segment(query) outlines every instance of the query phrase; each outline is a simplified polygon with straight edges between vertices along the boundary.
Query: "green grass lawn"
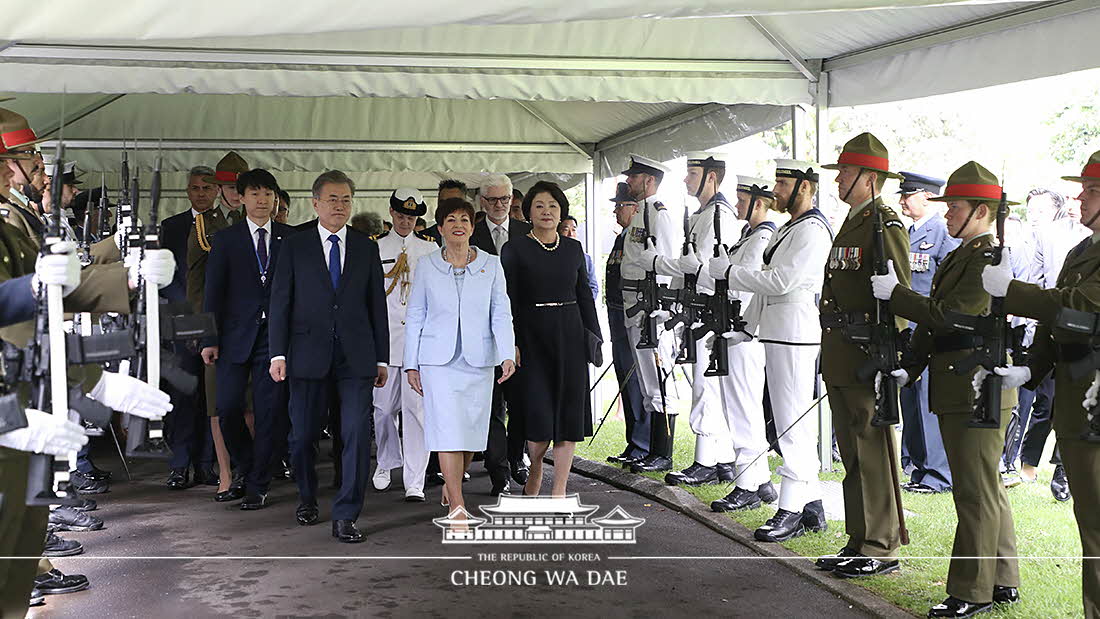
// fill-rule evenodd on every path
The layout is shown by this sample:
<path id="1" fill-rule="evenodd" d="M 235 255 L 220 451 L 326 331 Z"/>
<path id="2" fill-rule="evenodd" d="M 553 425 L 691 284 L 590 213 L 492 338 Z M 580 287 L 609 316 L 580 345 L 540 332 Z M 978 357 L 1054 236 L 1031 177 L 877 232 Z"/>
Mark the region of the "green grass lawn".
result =
<path id="1" fill-rule="evenodd" d="M 983 616 L 1000 617 L 1082 617 L 1080 572 L 1081 547 L 1070 503 L 1057 503 L 1051 496 L 1049 485 L 1052 468 L 1047 464 L 1036 483 L 1024 484 L 1008 490 L 1015 520 L 1022 582 L 1020 603 Z M 915 495 L 905 493 L 903 497 L 911 543 L 901 549 L 902 569 L 892 574 L 856 580 L 861 585 L 897 605 L 924 616 L 929 607 L 946 598 L 945 585 L 956 520 L 951 494 Z M 830 521 L 827 533 L 801 536 L 783 544 L 791 550 L 808 557 L 834 553 L 846 542 L 843 521 Z M 595 439 L 578 446 L 576 456 L 601 462 L 609 455 L 620 453 L 623 447 L 624 424 L 612 414 Z M 683 416 L 677 428 L 674 458 L 676 470 L 688 465 L 693 461 L 694 438 Z M 775 512 L 774 505 L 753 511 L 726 515 L 754 530 Z M 687 489 L 706 504 L 725 495 L 731 489 L 718 485 Z M 843 471 L 821 474 L 821 480 L 841 481 Z M 775 470 L 781 459 L 773 455 L 769 459 L 774 481 L 779 482 Z M 663 481 L 664 474 L 652 473 L 650 477 Z"/>

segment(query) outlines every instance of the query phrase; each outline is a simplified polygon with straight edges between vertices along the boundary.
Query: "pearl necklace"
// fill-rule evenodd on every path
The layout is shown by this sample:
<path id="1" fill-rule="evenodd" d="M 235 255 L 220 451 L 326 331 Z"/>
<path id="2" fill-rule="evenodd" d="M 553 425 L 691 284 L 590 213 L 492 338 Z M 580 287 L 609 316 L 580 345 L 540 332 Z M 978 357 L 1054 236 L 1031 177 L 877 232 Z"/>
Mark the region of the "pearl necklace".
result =
<path id="1" fill-rule="evenodd" d="M 474 259 L 474 254 L 472 246 L 471 248 L 468 248 L 467 256 L 467 260 L 466 264 L 461 267 L 456 267 L 452 264 L 455 269 L 463 269 L 469 265 Z M 442 249 L 442 255 L 443 259 L 449 263 L 447 255 L 447 249 L 445 245 Z"/>
<path id="2" fill-rule="evenodd" d="M 534 240 L 546 251 L 551 252 L 555 250 L 559 247 L 561 238 L 560 234 L 556 234 L 556 239 L 552 246 L 547 246 L 531 232 L 527 235 Z"/>

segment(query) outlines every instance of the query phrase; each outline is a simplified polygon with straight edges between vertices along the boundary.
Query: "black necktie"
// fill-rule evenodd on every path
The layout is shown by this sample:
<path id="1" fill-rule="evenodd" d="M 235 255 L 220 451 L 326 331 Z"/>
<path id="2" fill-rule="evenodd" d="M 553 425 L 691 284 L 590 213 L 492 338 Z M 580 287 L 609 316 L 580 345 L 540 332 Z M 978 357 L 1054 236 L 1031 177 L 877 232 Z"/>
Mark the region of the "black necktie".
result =
<path id="1" fill-rule="evenodd" d="M 263 228 L 258 228 L 257 231 L 258 236 L 257 249 L 257 255 L 261 272 L 261 276 L 265 275 L 268 265 L 268 251 L 266 241 L 267 230 Z"/>

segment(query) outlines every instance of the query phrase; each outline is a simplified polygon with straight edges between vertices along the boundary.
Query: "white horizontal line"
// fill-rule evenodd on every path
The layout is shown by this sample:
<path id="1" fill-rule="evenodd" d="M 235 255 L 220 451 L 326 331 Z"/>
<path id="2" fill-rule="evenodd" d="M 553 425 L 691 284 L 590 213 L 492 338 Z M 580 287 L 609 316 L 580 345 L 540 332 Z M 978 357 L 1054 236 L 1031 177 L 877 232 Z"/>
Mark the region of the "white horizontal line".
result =
<path id="1" fill-rule="evenodd" d="M 346 555 L 336 556 L 266 556 L 262 555 L 254 556 L 90 556 L 82 556 L 64 557 L 64 561 L 73 560 L 109 560 L 113 561 L 130 560 L 153 561 L 203 561 L 207 560 L 218 561 L 260 560 L 299 561 L 322 561 L 345 560 L 357 561 L 384 560 L 442 560 L 446 561 L 459 560 L 471 560 L 473 556 L 350 556 Z M 29 559 L 40 560 L 40 556 L 29 557 L 25 556 L 2 556 L 0 560 L 24 560 Z"/>

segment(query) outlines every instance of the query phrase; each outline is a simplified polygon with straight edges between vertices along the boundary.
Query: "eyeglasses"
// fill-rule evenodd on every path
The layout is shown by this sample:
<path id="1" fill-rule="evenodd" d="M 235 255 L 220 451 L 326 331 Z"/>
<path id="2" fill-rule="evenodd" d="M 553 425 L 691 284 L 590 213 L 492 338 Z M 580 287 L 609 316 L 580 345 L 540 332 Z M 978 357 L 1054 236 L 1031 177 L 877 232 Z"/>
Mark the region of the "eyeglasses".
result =
<path id="1" fill-rule="evenodd" d="M 513 196 L 493 197 L 482 196 L 483 200 L 490 204 L 503 205 L 508 204 L 511 200 Z"/>
<path id="2" fill-rule="evenodd" d="M 341 206 L 350 207 L 352 203 L 352 198 L 328 198 L 320 201 L 332 207 Z"/>

